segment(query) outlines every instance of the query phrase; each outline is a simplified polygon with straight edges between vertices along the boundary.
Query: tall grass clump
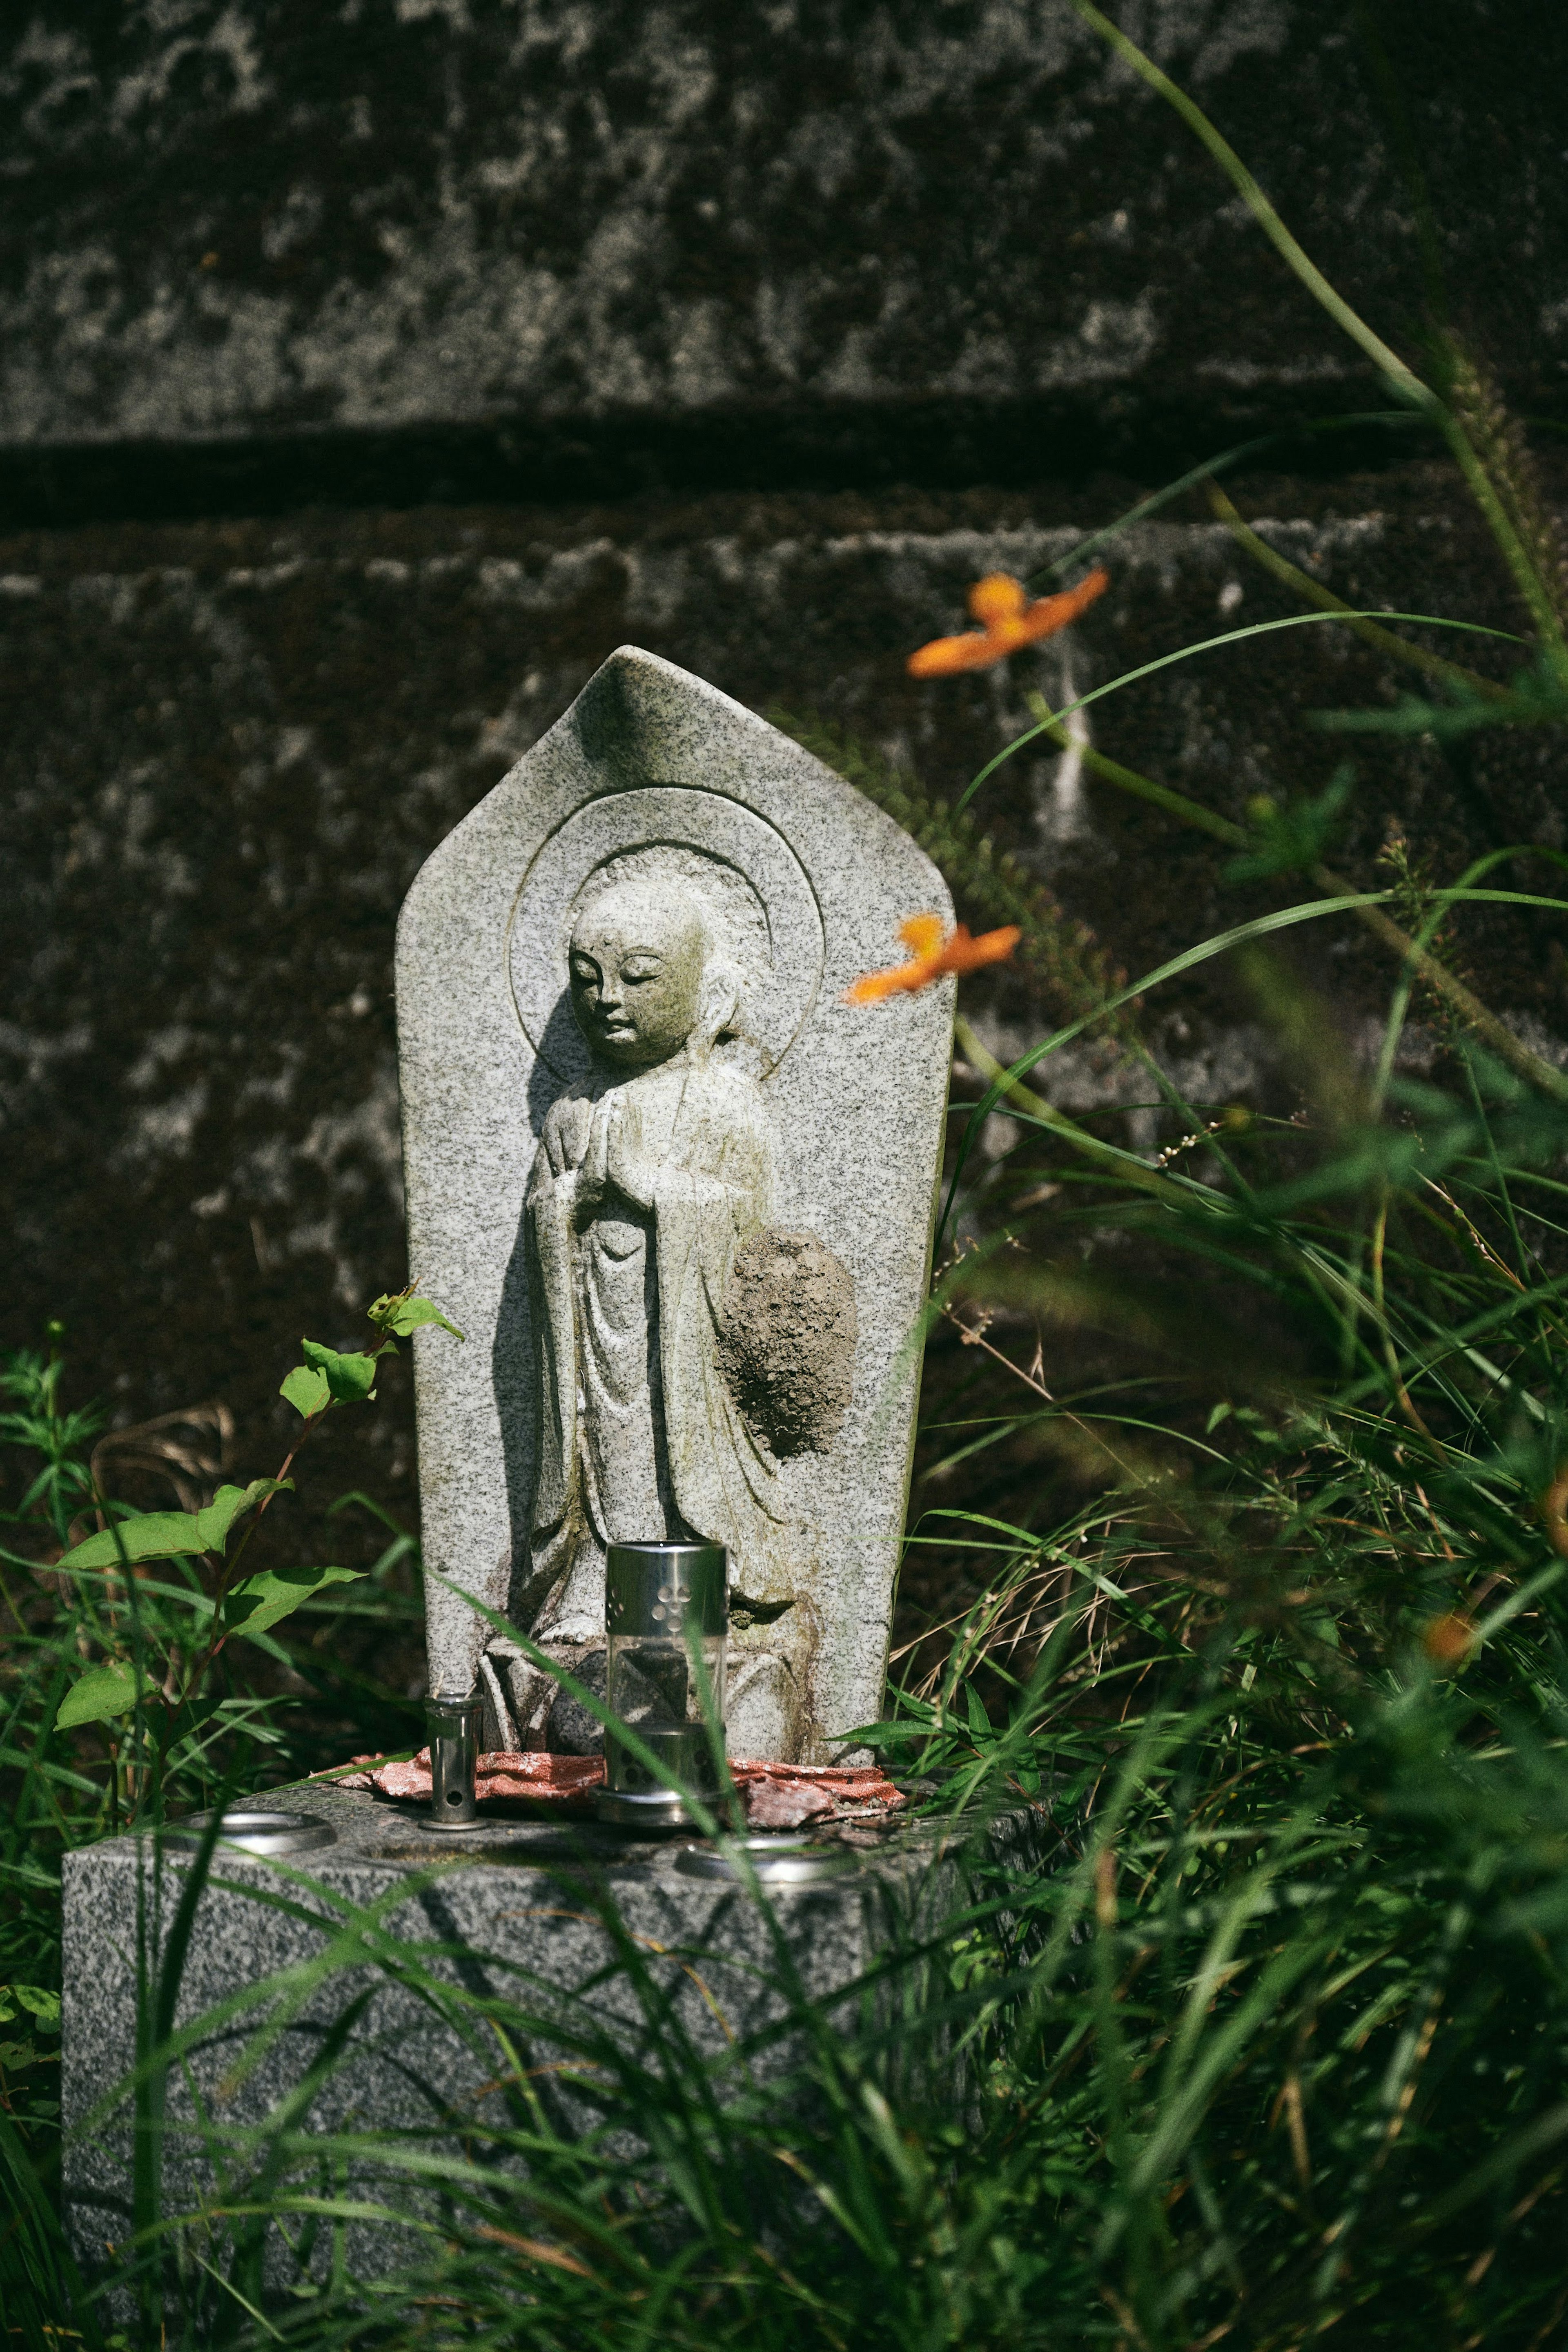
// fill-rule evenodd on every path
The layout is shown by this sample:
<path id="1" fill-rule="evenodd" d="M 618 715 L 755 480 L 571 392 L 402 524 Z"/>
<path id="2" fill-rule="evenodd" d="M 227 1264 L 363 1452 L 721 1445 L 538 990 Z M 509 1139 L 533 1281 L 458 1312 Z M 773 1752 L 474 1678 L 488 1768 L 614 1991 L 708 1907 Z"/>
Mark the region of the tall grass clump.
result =
<path id="1" fill-rule="evenodd" d="M 984 1562 L 985 1588 L 936 1649 L 924 1645 L 874 1739 L 946 1808 L 1040 1808 L 1045 1866 L 974 1860 L 962 1906 L 891 1937 L 856 2026 L 784 1990 L 780 2022 L 733 2045 L 689 2033 L 650 1957 L 622 1937 L 612 1963 L 643 2025 L 630 2043 L 606 2028 L 595 1990 L 565 2017 L 518 1969 L 493 1959 L 477 1987 L 437 1942 L 417 1943 L 296 1874 L 289 1896 L 322 1922 L 315 1987 L 370 1959 L 503 2083 L 505 2100 L 411 2134 L 312 2123 L 319 2081 L 261 2122 L 187 2124 L 212 2163 L 210 2190 L 158 2215 L 120 2257 L 141 2321 L 74 2279 L 48 2198 L 48 2118 L 22 2117 L 42 2195 L 16 2206 L 4 2249 L 8 2322 L 28 2342 L 64 2308 L 83 2341 L 362 2343 L 877 2345 L 1306 2343 L 1548 2344 L 1562 2322 L 1568 1904 L 1563 1300 L 1568 1278 L 1557 1212 L 1568 1114 L 1460 1051 L 1461 1087 L 1406 1089 L 1336 1129 L 1258 1117 L 1224 1127 L 1181 1105 L 1202 1145 L 1125 1185 L 1038 1125 L 1026 1155 L 1067 1197 L 1019 1250 L 968 1251 L 943 1279 L 940 1302 L 1015 1368 L 976 1348 L 973 1389 L 947 1391 L 935 1441 L 977 1463 L 1009 1461 L 977 1495 L 923 1511 L 912 1535 Z M 1143 1360 L 1082 1394 L 1032 1370 L 1035 1328 L 1129 1337 Z M 393 2276 L 354 2274 L 355 2227 L 406 2218 L 425 2215 Z M 260 2037 L 301 1987 L 248 1988 Z M 25 1980 L 50 1990 L 42 1901 Z M 1077 1246 L 1102 1234 L 1118 1239 L 1105 1275 Z M 37 1720 L 10 1729 L 12 1755 L 36 1754 Z"/>
<path id="2" fill-rule="evenodd" d="M 973 1095 L 956 1108 L 927 1337 L 934 1342 L 902 1636 L 883 1719 L 862 1732 L 967 1858 L 943 1909 L 893 1918 L 869 1978 L 832 2008 L 809 1999 L 778 1934 L 768 2023 L 695 2030 L 678 1987 L 712 1989 L 704 1951 L 651 1952 L 621 1927 L 610 1888 L 570 1881 L 607 1938 L 604 1977 L 563 2003 L 512 1960 L 392 1932 L 394 1895 L 367 1909 L 292 1871 L 279 1899 L 319 1925 L 320 1955 L 301 1973 L 243 1989 L 233 2083 L 252 2079 L 280 2021 L 340 1986 L 345 2023 L 295 2093 L 258 2116 L 172 2098 L 201 2032 L 153 1970 L 136 2080 L 104 2085 L 95 2129 L 139 2102 L 176 2156 L 103 2275 L 80 2276 L 60 2222 L 53 2066 L 62 1851 L 340 1756 L 293 1729 L 278 1664 L 330 1696 L 343 1633 L 407 1614 L 407 1538 L 343 1591 L 307 1581 L 287 1612 L 224 1548 L 176 1574 L 96 1453 L 100 1427 L 55 1350 L 13 1355 L 5 1373 L 4 2046 L 0 2048 L 0 2297 L 11 2339 L 27 2347 L 505 2347 L 925 2352 L 958 2347 L 1286 2352 L 1314 2343 L 1545 2352 L 1568 2328 L 1568 1080 L 1455 963 L 1472 907 L 1560 920 L 1563 859 L 1528 845 L 1436 878 L 1407 843 L 1360 876 L 1330 862 L 1358 769 L 1336 763 L 1313 801 L 1232 819 L 1089 748 L 1088 772 L 1228 845 L 1230 879 L 1278 902 L 1129 981 L 966 813 L 1005 763 L 940 799 L 835 734 L 798 730 L 920 835 L 973 910 L 1019 924 L 1029 973 L 1059 1024 L 1007 1068 L 959 1024 Z M 1216 510 L 1305 609 L 1281 623 L 1354 629 L 1422 681 L 1392 708 L 1319 715 L 1340 736 L 1558 728 L 1568 714 L 1563 562 L 1522 438 L 1481 363 L 1438 333 L 1418 374 L 1324 280 L 1213 126 L 1089 0 L 1071 5 L 1177 109 L 1415 428 L 1436 435 L 1491 530 L 1521 614 L 1518 638 L 1352 610 L 1279 557 L 1216 490 Z M 1175 1085 L 1153 1029 L 1167 983 L 1220 957 L 1248 987 L 1291 1081 L 1291 1101 L 1192 1102 Z M 382 1989 L 439 2024 L 487 2085 L 484 2100 L 396 2132 L 331 2101 L 349 2032 Z M 1364 926 L 1389 958 L 1377 1050 L 1354 1055 L 1278 943 Z M 1145 1076 L 1155 1144 L 1134 1151 L 1107 1118 L 1052 1105 L 1052 1055 L 1084 1034 Z M 343 1665 L 342 1715 L 366 1746 L 407 1741 L 392 1696 Z M 299 1411 L 350 1402 L 360 1358 L 296 1373 Z M 216 1510 L 217 1459 L 187 1466 L 186 1511 Z M 1067 714 L 1037 698 L 1027 742 L 1061 739 Z M 999 1809 L 1032 1824 L 1027 1851 L 986 1832 Z M 1002 1110 L 1017 1140 L 988 1159 L 975 1146 Z M 1428 1038 L 1421 1076 L 1404 1050 L 1415 1013 Z M 1257 626 L 1215 642 L 1239 660 Z"/>

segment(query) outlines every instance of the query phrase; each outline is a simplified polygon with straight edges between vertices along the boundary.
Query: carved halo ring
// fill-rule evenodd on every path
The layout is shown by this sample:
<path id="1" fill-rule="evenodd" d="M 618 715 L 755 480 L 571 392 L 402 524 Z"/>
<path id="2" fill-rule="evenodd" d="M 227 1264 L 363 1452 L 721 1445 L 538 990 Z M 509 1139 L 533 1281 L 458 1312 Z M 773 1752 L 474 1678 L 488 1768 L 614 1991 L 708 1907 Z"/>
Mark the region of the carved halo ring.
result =
<path id="1" fill-rule="evenodd" d="M 698 900 L 715 939 L 744 976 L 736 1030 L 764 1079 L 779 1066 L 810 1015 L 821 982 L 824 951 L 822 924 L 814 892 L 797 856 L 776 828 L 751 808 L 726 794 L 679 784 L 657 784 L 606 794 L 580 804 L 539 846 L 525 874 L 511 913 L 507 948 L 510 984 L 521 1025 L 538 1056 L 561 1081 L 570 1083 L 589 1070 L 588 1052 L 570 1012 L 567 947 L 580 910 L 598 891 L 632 877 L 666 883 Z"/>

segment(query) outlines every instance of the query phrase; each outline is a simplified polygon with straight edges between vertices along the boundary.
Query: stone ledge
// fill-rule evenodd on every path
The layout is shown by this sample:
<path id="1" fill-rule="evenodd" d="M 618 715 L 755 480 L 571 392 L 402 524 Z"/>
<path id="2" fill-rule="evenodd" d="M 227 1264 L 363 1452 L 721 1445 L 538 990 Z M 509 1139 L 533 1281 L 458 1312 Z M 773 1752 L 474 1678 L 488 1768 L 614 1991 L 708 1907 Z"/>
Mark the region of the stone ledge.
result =
<path id="1" fill-rule="evenodd" d="M 1270 386 L 1317 401 L 1360 362 L 1289 276 L 1191 134 L 1058 0 L 739 10 L 707 0 L 587 0 L 572 8 L 193 0 L 174 8 L 83 12 L 78 0 L 34 0 L 0 43 L 0 86 L 10 111 L 0 265 L 0 439 L 36 442 L 490 420 L 501 413 L 591 418 L 620 407 L 671 418 L 737 404 L 1076 391 L 1103 403 L 1172 383 L 1219 401 Z M 1377 15 L 1432 189 L 1451 304 L 1535 404 L 1562 392 L 1568 308 L 1554 227 L 1564 208 L 1564 156 L 1555 121 L 1568 17 L 1515 1 L 1506 31 L 1469 0 L 1385 0 Z M 1423 307 L 1417 236 L 1346 10 L 1291 0 L 1155 0 L 1134 20 L 1153 55 L 1211 110 L 1313 257 L 1343 277 L 1345 295 L 1396 334 Z"/>
<path id="2" fill-rule="evenodd" d="M 555 2127 L 572 2137 L 595 2119 L 592 2096 L 551 2082 L 551 2050 L 590 2066 L 597 2048 L 619 2069 L 688 2070 L 725 2094 L 792 2072 L 809 2059 L 812 2009 L 837 2032 L 852 2017 L 885 2026 L 924 2000 L 930 1964 L 920 1944 L 964 1900 L 974 1871 L 1003 1856 L 1034 1861 L 1043 1846 L 1043 1817 L 1018 1811 L 965 1830 L 918 1822 L 879 1835 L 860 1830 L 844 1875 L 801 1889 L 770 1889 L 766 1911 L 747 1889 L 684 1874 L 679 1864 L 693 1843 L 645 1843 L 555 1821 L 498 1820 L 461 1839 L 429 1834 L 419 1811 L 315 1782 L 267 1793 L 266 1806 L 327 1820 L 337 1842 L 281 1864 L 224 1854 L 201 1896 L 175 2017 L 183 2029 L 268 1976 L 321 1954 L 332 1932 L 375 1914 L 374 1929 L 421 1950 L 434 1987 L 424 1997 L 394 1972 L 353 1960 L 313 1991 L 237 2087 L 223 2085 L 267 2011 L 259 2003 L 201 2036 L 170 2084 L 166 2210 L 191 2210 L 214 2175 L 193 2120 L 192 2092 L 204 2099 L 214 2145 L 260 2125 L 298 2083 L 354 1994 L 372 1995 L 302 2129 L 374 2129 L 444 2140 L 468 2124 L 504 2126 L 508 2085 L 476 2003 L 501 1997 L 533 2013 L 532 2057 Z M 128 1835 L 73 1853 L 65 1859 L 62 2122 L 68 2137 L 135 2062 L 137 1896 L 167 1926 L 189 1860 L 164 1853 L 162 1882 L 150 1843 Z M 78 2258 L 95 2268 L 125 2231 L 129 2211 L 130 2123 L 124 2110 L 68 2150 L 64 2187 Z M 350 2263 L 382 2270 L 399 2258 L 398 2232 L 358 2224 Z M 894 2072 L 943 2063 L 940 2034 L 923 2058 L 916 2038 L 884 2053 Z"/>

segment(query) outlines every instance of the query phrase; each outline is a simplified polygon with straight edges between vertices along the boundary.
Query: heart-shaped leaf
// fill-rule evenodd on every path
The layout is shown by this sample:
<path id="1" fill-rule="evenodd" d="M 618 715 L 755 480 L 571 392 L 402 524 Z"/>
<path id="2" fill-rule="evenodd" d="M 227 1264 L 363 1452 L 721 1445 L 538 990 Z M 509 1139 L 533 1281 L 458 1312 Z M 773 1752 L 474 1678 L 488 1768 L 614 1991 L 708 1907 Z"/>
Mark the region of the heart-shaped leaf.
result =
<path id="1" fill-rule="evenodd" d="M 57 2031 L 60 2013 L 60 1996 L 55 1993 L 28 1984 L 16 1983 L 4 1988 L 5 1992 L 37 2019 L 46 2031 Z"/>
<path id="2" fill-rule="evenodd" d="M 293 1480 L 259 1479 L 250 1483 L 243 1489 L 231 1486 L 219 1486 L 213 1502 L 196 1516 L 200 1529 L 207 1540 L 204 1548 L 223 1553 L 235 1523 L 273 1493 L 293 1490 Z"/>
<path id="3" fill-rule="evenodd" d="M 368 1572 L 336 1566 L 301 1567 L 266 1571 L 245 1580 L 228 1596 L 224 1613 L 226 1633 L 248 1636 L 266 1633 L 315 1594 L 329 1585 L 358 1580 Z"/>
<path id="4" fill-rule="evenodd" d="M 416 1328 L 434 1324 L 462 1340 L 465 1337 L 430 1299 L 406 1293 L 396 1295 L 382 1295 L 367 1310 L 368 1318 L 377 1328 L 399 1338 L 408 1338 Z"/>
<path id="5" fill-rule="evenodd" d="M 292 1486 L 292 1482 L 260 1479 L 243 1489 L 233 1486 L 220 1486 L 213 1503 L 198 1513 L 160 1512 L 134 1515 L 85 1539 L 62 1558 L 57 1566 L 67 1571 L 111 1568 L 120 1563 L 223 1552 L 235 1523 L 267 1495 Z"/>
<path id="6" fill-rule="evenodd" d="M 360 1353 L 341 1353 L 306 1339 L 301 1344 L 308 1366 L 324 1378 L 334 1403 L 350 1403 L 372 1399 L 377 1370 L 377 1357 Z"/>
<path id="7" fill-rule="evenodd" d="M 114 1661 L 93 1668 L 80 1676 L 62 1701 L 56 1717 L 56 1727 L 62 1729 L 110 1719 L 131 1711 L 140 1696 L 155 1687 L 150 1677 L 139 1672 L 130 1661 Z"/>
<path id="8" fill-rule="evenodd" d="M 330 1389 L 323 1373 L 302 1365 L 292 1370 L 280 1385 L 279 1393 L 308 1421 L 326 1408 L 331 1400 Z"/>

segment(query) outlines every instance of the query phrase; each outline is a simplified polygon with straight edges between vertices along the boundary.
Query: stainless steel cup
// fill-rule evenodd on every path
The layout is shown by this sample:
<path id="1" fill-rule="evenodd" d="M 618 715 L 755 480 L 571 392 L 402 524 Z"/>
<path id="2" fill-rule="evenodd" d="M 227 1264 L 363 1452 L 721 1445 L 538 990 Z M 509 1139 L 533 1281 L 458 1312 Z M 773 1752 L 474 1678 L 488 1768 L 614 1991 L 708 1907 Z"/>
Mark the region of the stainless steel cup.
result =
<path id="1" fill-rule="evenodd" d="M 723 1735 L 728 1622 L 727 1553 L 723 1546 L 689 1543 L 613 1544 L 608 1549 L 606 1582 L 607 1703 L 611 1712 L 636 1734 L 677 1786 L 673 1790 L 611 1730 L 606 1735 L 606 1787 L 597 1809 L 601 1818 L 626 1827 L 682 1827 L 688 1819 L 679 1791 L 712 1796 L 717 1783 L 709 1713 Z"/>
<path id="2" fill-rule="evenodd" d="M 432 1766 L 433 1786 L 429 1826 L 437 1831 L 460 1831 L 479 1827 L 476 1785 L 476 1768 L 483 1716 L 483 1694 L 476 1689 L 459 1698 L 433 1697 L 426 1702 L 426 1721 Z"/>

